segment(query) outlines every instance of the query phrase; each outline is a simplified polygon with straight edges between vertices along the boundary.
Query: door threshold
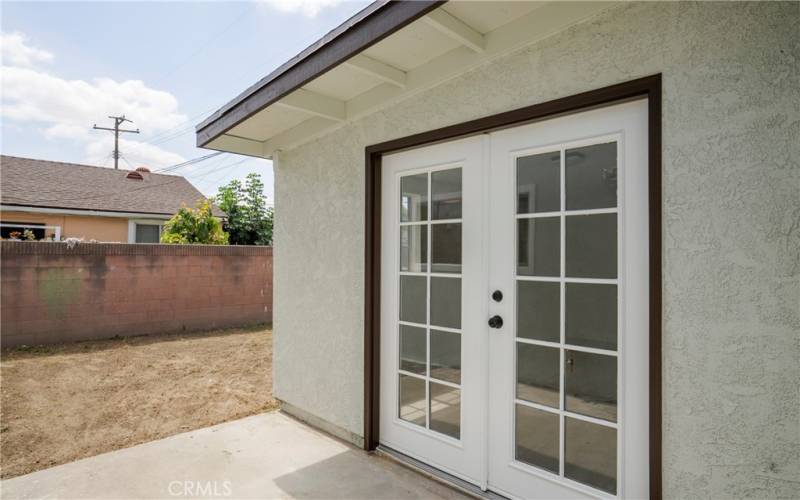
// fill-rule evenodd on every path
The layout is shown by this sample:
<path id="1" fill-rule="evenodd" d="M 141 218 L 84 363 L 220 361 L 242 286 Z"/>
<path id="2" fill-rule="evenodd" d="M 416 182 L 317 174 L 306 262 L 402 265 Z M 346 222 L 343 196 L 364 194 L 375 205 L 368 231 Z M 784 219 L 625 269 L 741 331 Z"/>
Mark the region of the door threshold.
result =
<path id="1" fill-rule="evenodd" d="M 508 498 L 490 491 L 485 491 L 471 483 L 447 473 L 400 452 L 379 444 L 375 451 L 378 454 L 392 460 L 425 476 L 467 495 L 480 500 L 508 500 Z"/>

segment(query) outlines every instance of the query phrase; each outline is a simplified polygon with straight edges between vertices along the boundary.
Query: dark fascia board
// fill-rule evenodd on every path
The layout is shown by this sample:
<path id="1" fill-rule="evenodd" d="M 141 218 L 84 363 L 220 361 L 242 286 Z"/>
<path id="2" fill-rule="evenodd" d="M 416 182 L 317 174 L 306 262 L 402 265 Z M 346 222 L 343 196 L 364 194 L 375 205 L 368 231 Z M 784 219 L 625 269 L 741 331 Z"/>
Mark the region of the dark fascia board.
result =
<path id="1" fill-rule="evenodd" d="M 442 0 L 395 1 L 377 0 L 249 88 L 202 122 L 196 128 L 196 142 L 198 147 L 202 147 L 251 116 L 321 75 L 399 30 L 443 4 Z"/>

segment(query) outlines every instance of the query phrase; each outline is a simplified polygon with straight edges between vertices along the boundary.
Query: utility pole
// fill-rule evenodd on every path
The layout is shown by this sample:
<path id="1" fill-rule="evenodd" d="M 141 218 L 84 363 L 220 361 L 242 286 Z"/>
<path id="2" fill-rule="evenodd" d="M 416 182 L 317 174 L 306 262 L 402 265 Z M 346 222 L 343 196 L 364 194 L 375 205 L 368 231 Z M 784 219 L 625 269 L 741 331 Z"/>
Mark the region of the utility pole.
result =
<path id="1" fill-rule="evenodd" d="M 134 123 L 123 115 L 121 116 L 108 116 L 115 121 L 114 128 L 98 127 L 95 123 L 92 129 L 100 130 L 113 131 L 115 135 L 115 143 L 113 156 L 114 158 L 114 168 L 118 170 L 118 161 L 120 157 L 119 148 L 119 133 L 140 133 L 139 129 L 133 130 L 127 130 L 119 128 L 122 123 L 127 122 Z"/>

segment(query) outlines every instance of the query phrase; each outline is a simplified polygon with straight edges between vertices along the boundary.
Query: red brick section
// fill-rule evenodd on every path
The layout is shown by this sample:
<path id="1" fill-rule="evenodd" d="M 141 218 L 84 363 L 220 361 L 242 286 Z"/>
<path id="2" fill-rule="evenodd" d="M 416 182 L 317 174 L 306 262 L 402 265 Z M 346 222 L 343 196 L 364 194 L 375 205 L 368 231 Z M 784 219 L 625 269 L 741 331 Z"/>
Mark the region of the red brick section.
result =
<path id="1" fill-rule="evenodd" d="M 0 241 L 0 341 L 3 347 L 41 344 L 168 332 L 235 327 L 272 321 L 272 248 L 249 246 L 97 244 L 87 242 L 68 249 L 66 243 Z"/>

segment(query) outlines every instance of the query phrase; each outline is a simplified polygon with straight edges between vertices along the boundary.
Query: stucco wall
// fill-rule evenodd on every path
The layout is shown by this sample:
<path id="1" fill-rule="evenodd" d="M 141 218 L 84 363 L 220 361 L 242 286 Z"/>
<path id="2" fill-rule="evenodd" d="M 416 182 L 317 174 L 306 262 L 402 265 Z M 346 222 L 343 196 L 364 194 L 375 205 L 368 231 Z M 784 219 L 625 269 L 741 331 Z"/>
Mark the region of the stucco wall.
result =
<path id="1" fill-rule="evenodd" d="M 116 217 L 83 216 L 71 215 L 30 213 L 7 211 L 3 211 L 0 215 L 0 219 L 4 222 L 43 223 L 48 225 L 61 227 L 61 237 L 70 237 L 83 238 L 87 240 L 92 239 L 103 242 L 128 242 L 128 219 Z M 48 234 L 52 231 L 48 229 Z"/>
<path id="2" fill-rule="evenodd" d="M 342 128 L 296 150 L 282 152 L 276 162 L 275 337 L 275 388 L 277 397 L 357 434 L 362 434 L 363 363 L 364 149 L 367 145 L 652 74 L 663 73 L 664 216 L 664 492 L 671 498 L 800 497 L 800 392 L 800 171 L 800 35 L 800 3 L 642 3 L 623 5 L 528 48 Z"/>

